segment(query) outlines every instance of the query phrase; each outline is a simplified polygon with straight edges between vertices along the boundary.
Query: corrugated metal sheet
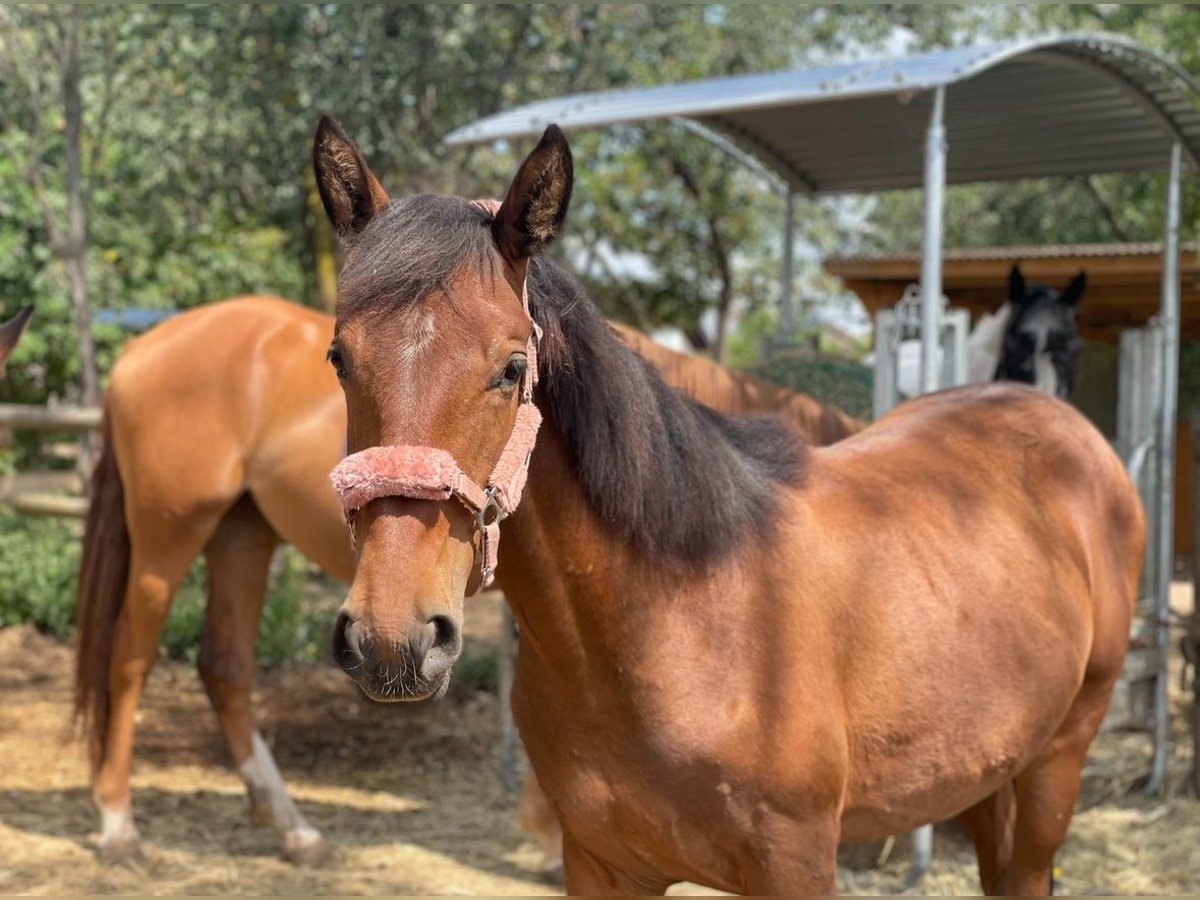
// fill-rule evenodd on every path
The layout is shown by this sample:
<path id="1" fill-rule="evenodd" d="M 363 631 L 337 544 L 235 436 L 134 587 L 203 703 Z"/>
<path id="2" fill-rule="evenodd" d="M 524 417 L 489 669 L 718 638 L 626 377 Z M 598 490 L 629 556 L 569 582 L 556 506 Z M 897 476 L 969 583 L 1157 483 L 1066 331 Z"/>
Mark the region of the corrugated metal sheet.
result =
<path id="1" fill-rule="evenodd" d="M 1180 138 L 1192 168 L 1200 168 L 1200 83 L 1179 66 L 1131 40 L 1113 35 L 1074 34 L 933 52 L 904 58 L 708 80 L 649 88 L 574 95 L 537 102 L 465 125 L 445 138 L 450 145 L 538 135 L 551 122 L 572 130 L 673 118 L 690 118 L 723 134 L 779 174 L 797 191 L 816 193 L 865 192 L 921 186 L 924 135 L 933 88 L 946 87 L 947 179 L 951 184 L 1028 177 L 1164 169 L 1171 142 Z"/>
<path id="2" fill-rule="evenodd" d="M 943 251 L 943 261 L 1024 260 L 1090 257 L 1117 258 L 1143 256 L 1158 258 L 1163 252 L 1162 242 L 1127 242 L 1123 243 L 1089 243 L 1035 246 L 1019 246 L 967 248 L 948 248 Z M 867 254 L 829 257 L 825 262 L 829 266 L 854 263 L 919 262 L 922 257 L 919 250 L 885 254 Z M 1181 242 L 1180 249 L 1182 254 L 1196 254 L 1200 246 L 1192 242 Z"/>

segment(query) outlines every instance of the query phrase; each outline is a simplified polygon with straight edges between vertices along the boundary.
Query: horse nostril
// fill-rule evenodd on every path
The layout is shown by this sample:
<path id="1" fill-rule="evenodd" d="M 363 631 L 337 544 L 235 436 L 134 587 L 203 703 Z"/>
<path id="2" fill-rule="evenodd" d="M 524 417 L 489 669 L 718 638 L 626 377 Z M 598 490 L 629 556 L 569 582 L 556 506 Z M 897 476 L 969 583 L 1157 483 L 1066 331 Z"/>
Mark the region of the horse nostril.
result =
<path id="1" fill-rule="evenodd" d="M 461 649 L 461 631 L 459 625 L 451 617 L 438 615 L 431 618 L 409 641 L 415 670 L 424 678 L 431 681 L 447 673 L 457 659 Z"/>
<path id="2" fill-rule="evenodd" d="M 356 623 L 343 611 L 338 615 L 333 628 L 331 649 L 334 660 L 344 669 L 350 669 L 362 664 L 363 655 Z"/>
<path id="3" fill-rule="evenodd" d="M 456 657 L 461 648 L 461 631 L 459 626 L 451 617 L 438 615 L 431 618 L 427 624 L 427 628 L 433 628 L 433 639 L 431 647 L 450 654 Z"/>

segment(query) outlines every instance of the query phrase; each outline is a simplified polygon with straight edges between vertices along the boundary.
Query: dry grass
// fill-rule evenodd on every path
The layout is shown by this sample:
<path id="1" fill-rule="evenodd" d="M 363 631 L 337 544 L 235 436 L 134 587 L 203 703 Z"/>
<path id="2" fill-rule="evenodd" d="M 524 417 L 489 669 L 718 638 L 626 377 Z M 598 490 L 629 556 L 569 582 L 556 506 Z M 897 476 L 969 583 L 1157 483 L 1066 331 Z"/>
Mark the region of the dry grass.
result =
<path id="1" fill-rule="evenodd" d="M 537 853 L 515 825 L 515 798 L 504 793 L 497 776 L 498 721 L 495 698 L 459 688 L 438 706 L 379 707 L 361 700 L 346 678 L 327 667 L 271 672 L 261 677 L 256 699 L 265 734 L 303 812 L 339 846 L 334 864 L 319 871 L 300 870 L 280 860 L 274 834 L 251 826 L 240 781 L 224 767 L 225 752 L 197 679 L 189 668 L 165 661 L 153 674 L 142 709 L 134 782 L 136 810 L 148 857 L 141 870 L 105 869 L 94 860 L 95 820 L 81 748 L 65 739 L 69 699 L 70 649 L 25 627 L 0 633 L 0 893 L 60 894 L 65 893 L 430 893 L 535 894 L 552 890 L 536 877 Z M 1188 759 L 1181 698 L 1175 697 L 1176 751 L 1172 760 L 1169 800 L 1146 799 L 1131 788 L 1147 766 L 1148 740 L 1141 735 L 1105 734 L 1093 749 L 1079 812 L 1060 858 L 1063 894 L 1200 893 L 1200 802 L 1182 795 Z M 938 830 L 934 865 L 921 890 L 933 894 L 977 894 L 973 857 L 966 839 L 948 825 Z M 847 848 L 840 884 L 847 892 L 890 892 L 907 867 L 903 839 L 886 867 L 873 867 L 878 848 Z M 470 613 L 486 632 L 495 626 L 495 606 L 475 605 Z"/>

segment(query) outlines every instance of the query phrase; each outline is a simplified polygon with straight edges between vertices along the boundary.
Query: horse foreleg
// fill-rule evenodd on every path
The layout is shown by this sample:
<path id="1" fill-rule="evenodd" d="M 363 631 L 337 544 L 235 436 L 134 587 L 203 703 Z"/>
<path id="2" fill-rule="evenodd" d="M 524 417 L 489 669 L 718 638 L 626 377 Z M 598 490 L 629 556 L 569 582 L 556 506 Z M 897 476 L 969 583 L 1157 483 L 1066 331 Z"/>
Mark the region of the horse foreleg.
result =
<path id="1" fill-rule="evenodd" d="M 229 748 L 235 766 L 247 786 L 254 822 L 272 827 L 282 836 L 284 855 L 293 862 L 314 866 L 327 860 L 328 846 L 318 831 L 308 823 L 290 798 L 269 748 L 256 729 L 251 699 L 256 664 L 254 650 L 265 598 L 270 562 L 279 539 L 247 495 L 226 514 L 205 550 L 208 567 L 209 593 L 203 638 L 198 659 L 199 671 Z"/>
<path id="2" fill-rule="evenodd" d="M 747 862 L 749 867 L 743 876 L 743 894 L 752 895 L 832 896 L 836 894 L 837 853 L 840 825 L 836 814 L 807 821 L 782 821 L 765 828 L 760 838 L 761 846 Z"/>
<path id="3" fill-rule="evenodd" d="M 1014 782 L 1008 782 L 995 793 L 961 814 L 957 819 L 966 828 L 974 843 L 978 864 L 982 889 L 986 895 L 996 895 L 1002 893 L 1012 857 L 1014 832 L 1016 817 L 1016 798 Z"/>
<path id="4" fill-rule="evenodd" d="M 101 834 L 98 850 L 101 860 L 112 863 L 134 862 L 141 857 L 140 838 L 133 818 L 130 782 L 136 714 L 146 678 L 158 657 L 159 637 L 173 597 L 208 533 L 203 529 L 181 533 L 156 523 L 155 541 L 134 541 L 125 596 L 114 630 L 107 679 L 108 713 L 104 731 L 102 757 L 94 778 L 93 795 L 101 814 Z M 139 529 L 131 528 L 133 536 L 141 535 Z"/>
<path id="5" fill-rule="evenodd" d="M 592 854 L 564 833 L 562 844 L 564 874 L 566 890 L 569 895 L 598 896 L 646 896 L 663 895 L 673 882 L 654 877 L 649 878 L 628 873 L 609 865 Z"/>
<path id="6" fill-rule="evenodd" d="M 1012 864 L 1004 891 L 1007 895 L 1042 896 L 1052 893 L 1054 857 L 1066 836 L 1081 786 L 1081 776 L 1089 746 L 1102 722 L 1113 684 L 1098 685 L 1086 683 L 1066 720 L 1044 751 L 1018 775 L 1016 782 L 1016 820 Z"/>

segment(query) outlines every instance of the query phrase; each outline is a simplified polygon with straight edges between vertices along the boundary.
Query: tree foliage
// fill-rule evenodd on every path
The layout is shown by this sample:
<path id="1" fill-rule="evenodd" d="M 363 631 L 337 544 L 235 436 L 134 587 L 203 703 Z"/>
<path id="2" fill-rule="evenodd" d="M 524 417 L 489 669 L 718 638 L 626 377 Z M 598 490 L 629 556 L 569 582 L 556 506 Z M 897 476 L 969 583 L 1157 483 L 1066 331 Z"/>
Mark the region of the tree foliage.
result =
<path id="1" fill-rule="evenodd" d="M 453 127 L 503 108 L 546 96 L 748 72 L 1060 29 L 1098 28 L 1126 33 L 1200 70 L 1200 15 L 1193 7 L 892 5 L 873 6 L 615 5 L 307 5 L 257 4 L 83 7 L 81 78 L 90 217 L 86 272 L 91 307 L 183 308 L 248 291 L 279 294 L 313 305 L 328 305 L 334 248 L 308 174 L 309 140 L 320 111 L 340 116 L 392 192 L 449 191 L 473 196 L 499 194 L 524 144 L 450 149 L 439 142 Z M 677 124 L 663 123 L 573 135 L 580 163 L 569 237 L 560 249 L 607 311 L 641 327 L 674 324 L 697 344 L 748 362 L 757 343 L 745 335 L 730 341 L 719 326 L 736 313 L 752 332 L 773 330 L 783 207 L 777 188 Z M 79 372 L 64 265 L 28 170 L 31 156 L 41 152 L 52 207 L 64 210 L 65 134 L 62 106 L 48 89 L 34 96 L 14 77 L 0 77 L 0 305 L 38 304 L 37 326 L 11 365 L 7 396 L 29 400 L 78 397 Z M 1161 222 L 1161 177 L 1151 176 L 955 187 L 948 206 L 948 244 L 983 244 L 1154 238 Z M 838 250 L 911 248 L 919 239 L 919 196 L 910 191 L 873 200 L 801 201 L 798 240 L 807 248 L 796 277 L 800 297 L 836 297 L 838 288 L 818 271 L 816 256 Z M 53 6 L 7 6 L 5 39 L 52 59 L 56 48 L 39 45 Z M 1193 235 L 1199 199 L 1193 182 L 1186 190 L 1185 233 Z M 97 328 L 103 369 L 119 336 Z M 46 125 L 39 137 L 32 125 L 35 111 Z"/>

